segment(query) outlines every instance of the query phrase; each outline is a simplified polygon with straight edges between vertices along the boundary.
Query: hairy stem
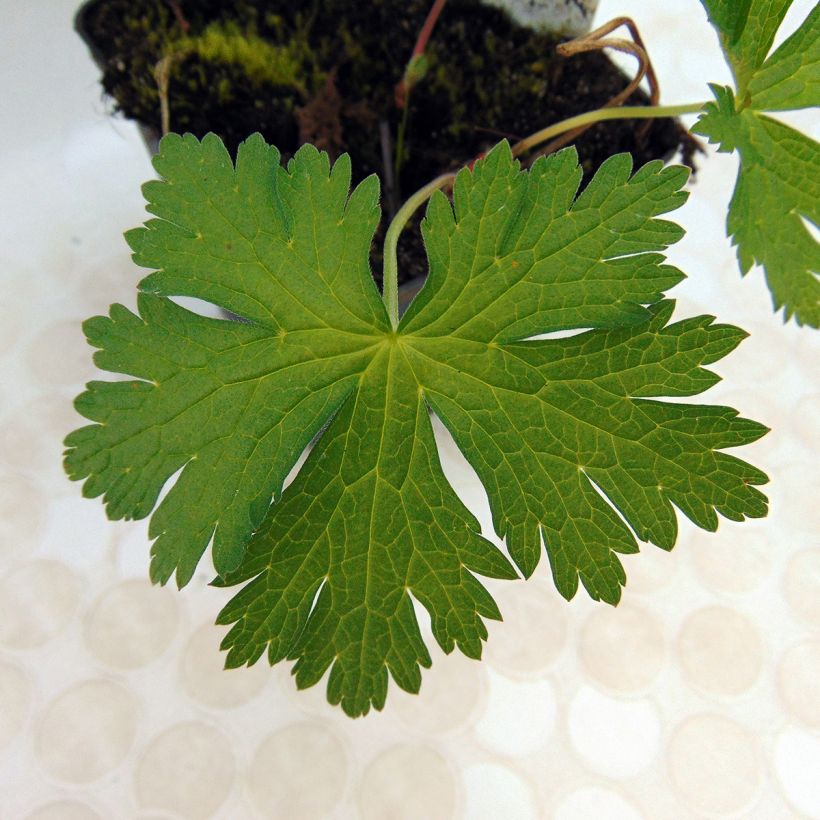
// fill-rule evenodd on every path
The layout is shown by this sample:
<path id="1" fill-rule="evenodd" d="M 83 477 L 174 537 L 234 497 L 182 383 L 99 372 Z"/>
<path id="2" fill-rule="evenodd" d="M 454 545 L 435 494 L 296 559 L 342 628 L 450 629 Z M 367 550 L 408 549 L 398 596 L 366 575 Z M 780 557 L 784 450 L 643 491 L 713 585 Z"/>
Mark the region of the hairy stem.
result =
<path id="1" fill-rule="evenodd" d="M 383 297 L 393 329 L 397 328 L 399 323 L 398 306 L 398 287 L 397 276 L 398 272 L 397 255 L 398 240 L 401 232 L 415 211 L 438 190 L 446 186 L 454 180 L 456 174 L 450 173 L 438 177 L 413 194 L 401 207 L 390 224 L 385 237 L 384 252 L 383 281 Z"/>
<path id="2" fill-rule="evenodd" d="M 456 173 L 448 173 L 438 177 L 410 196 L 398 211 L 389 226 L 385 238 L 383 276 L 383 297 L 393 330 L 398 327 L 398 273 L 397 250 L 399 236 L 414 212 L 438 190 L 443 188 L 455 181 Z M 643 119 L 672 117 L 701 111 L 706 102 L 669 106 L 625 106 L 599 109 L 569 118 L 549 126 L 519 142 L 511 150 L 517 156 L 569 130 L 601 121 L 619 119 Z"/>
<path id="3" fill-rule="evenodd" d="M 513 148 L 513 153 L 517 156 L 569 130 L 607 120 L 622 119 L 643 119 L 677 117 L 684 114 L 701 112 L 706 102 L 688 104 L 655 106 L 622 106 L 614 108 L 602 108 L 569 118 L 547 127 L 518 142 Z"/>

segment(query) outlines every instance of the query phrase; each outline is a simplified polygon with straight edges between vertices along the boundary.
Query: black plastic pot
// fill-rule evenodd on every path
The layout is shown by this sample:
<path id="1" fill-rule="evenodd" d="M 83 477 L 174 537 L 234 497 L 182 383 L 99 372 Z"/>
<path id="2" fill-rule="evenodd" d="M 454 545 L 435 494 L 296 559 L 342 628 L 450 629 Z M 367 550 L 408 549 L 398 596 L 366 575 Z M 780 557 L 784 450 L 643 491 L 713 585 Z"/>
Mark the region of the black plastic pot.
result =
<path id="1" fill-rule="evenodd" d="M 74 29 L 88 48 L 95 63 L 102 73 L 106 70 L 106 61 L 100 49 L 90 35 L 86 21 L 87 14 L 92 4 L 92 0 L 86 0 L 75 13 L 74 20 Z M 157 153 L 159 140 L 161 136 L 159 130 L 135 121 L 151 157 Z"/>

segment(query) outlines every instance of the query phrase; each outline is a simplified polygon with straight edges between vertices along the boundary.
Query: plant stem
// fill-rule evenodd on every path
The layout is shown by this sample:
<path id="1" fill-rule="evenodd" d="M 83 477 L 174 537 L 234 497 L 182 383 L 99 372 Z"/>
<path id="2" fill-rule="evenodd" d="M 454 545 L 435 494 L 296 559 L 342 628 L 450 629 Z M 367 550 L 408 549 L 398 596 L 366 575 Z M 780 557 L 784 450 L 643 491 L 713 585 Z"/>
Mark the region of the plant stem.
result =
<path id="1" fill-rule="evenodd" d="M 169 87 L 171 68 L 172 63 L 175 57 L 174 53 L 169 53 L 156 63 L 154 70 L 154 75 L 157 86 L 160 105 L 161 131 L 162 136 L 166 135 L 170 130 L 170 116 Z"/>
<path id="2" fill-rule="evenodd" d="M 403 109 L 396 144 L 395 163 L 396 190 L 400 192 L 400 174 L 404 159 L 406 130 L 408 125 L 409 105 L 409 97 L 412 89 L 427 68 L 420 64 L 436 23 L 444 7 L 446 0 L 435 0 L 425 20 L 405 69 L 403 77 L 395 89 L 395 101 L 398 108 Z"/>
<path id="3" fill-rule="evenodd" d="M 436 0 L 429 11 L 415 45 L 412 56 L 417 56 L 423 54 L 430 38 L 434 27 L 444 7 L 446 0 Z"/>
<path id="4" fill-rule="evenodd" d="M 390 224 L 385 237 L 384 250 L 383 281 L 383 298 L 386 305 L 392 328 L 396 329 L 399 323 L 398 306 L 398 282 L 397 245 L 401 232 L 415 211 L 437 190 L 441 189 L 454 180 L 456 174 L 450 173 L 438 177 L 413 194 L 401 207 Z"/>
<path id="5" fill-rule="evenodd" d="M 415 59 L 423 55 L 437 21 L 444 7 L 446 0 L 434 0 L 433 5 L 429 11 L 415 44 L 403 78 L 396 87 L 395 92 L 397 107 L 405 107 L 407 103 L 406 96 L 414 82 L 408 75 L 408 70 L 413 64 Z"/>
<path id="6" fill-rule="evenodd" d="M 379 125 L 385 195 L 389 217 L 391 221 L 398 210 L 398 193 L 394 173 L 392 143 L 389 123 L 385 120 L 381 120 Z"/>
<path id="7" fill-rule="evenodd" d="M 183 13 L 178 0 L 168 0 L 168 3 L 172 10 L 178 24 L 185 35 L 190 31 L 190 24 Z"/>
<path id="8" fill-rule="evenodd" d="M 608 120 L 621 119 L 642 119 L 676 117 L 688 113 L 697 113 L 703 109 L 705 102 L 687 104 L 655 106 L 626 106 L 598 109 L 560 121 L 537 132 L 517 143 L 513 148 L 513 153 L 517 155 L 524 153 L 534 147 L 574 128 Z"/>
<path id="9" fill-rule="evenodd" d="M 514 154 L 518 155 L 563 133 L 578 127 L 607 120 L 622 119 L 641 119 L 673 117 L 701 111 L 706 102 L 661 106 L 625 106 L 599 109 L 569 118 L 549 126 L 517 143 L 512 149 Z M 448 173 L 438 177 L 416 192 L 402 205 L 389 225 L 385 238 L 383 272 L 383 297 L 393 330 L 397 329 L 399 323 L 398 308 L 398 273 L 397 250 L 399 236 L 414 212 L 436 191 L 450 184 L 456 177 L 456 173 Z"/>
<path id="10" fill-rule="evenodd" d="M 402 115 L 398 131 L 395 154 L 395 166 L 396 190 L 400 191 L 400 176 L 404 158 L 406 130 L 408 125 L 409 103 L 409 90 L 406 90 L 404 100 L 404 105 L 402 109 Z"/>

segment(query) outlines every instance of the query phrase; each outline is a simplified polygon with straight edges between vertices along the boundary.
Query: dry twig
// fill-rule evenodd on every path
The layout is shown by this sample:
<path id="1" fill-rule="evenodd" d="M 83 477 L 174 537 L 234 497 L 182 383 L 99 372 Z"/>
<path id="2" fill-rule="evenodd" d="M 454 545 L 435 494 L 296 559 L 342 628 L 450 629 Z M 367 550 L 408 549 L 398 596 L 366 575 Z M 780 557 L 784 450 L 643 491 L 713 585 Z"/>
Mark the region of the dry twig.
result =
<path id="1" fill-rule="evenodd" d="M 648 80 L 650 105 L 654 106 L 658 104 L 660 95 L 658 81 L 642 39 L 634 21 L 628 17 L 618 17 L 584 35 L 557 46 L 557 53 L 563 57 L 570 57 L 580 53 L 603 50 L 609 48 L 634 56 L 638 61 L 638 68 L 634 78 L 625 88 L 604 104 L 602 108 L 616 107 L 623 104 L 639 86 L 644 77 Z M 548 143 L 539 151 L 539 155 L 548 154 L 572 142 L 592 125 L 592 122 L 567 132 Z M 633 40 L 606 36 L 625 25 Z M 525 152 L 530 147 L 527 139 L 523 140 L 512 147 L 513 154 L 518 155 Z M 647 121 L 640 126 L 639 136 L 644 136 L 651 123 Z"/>

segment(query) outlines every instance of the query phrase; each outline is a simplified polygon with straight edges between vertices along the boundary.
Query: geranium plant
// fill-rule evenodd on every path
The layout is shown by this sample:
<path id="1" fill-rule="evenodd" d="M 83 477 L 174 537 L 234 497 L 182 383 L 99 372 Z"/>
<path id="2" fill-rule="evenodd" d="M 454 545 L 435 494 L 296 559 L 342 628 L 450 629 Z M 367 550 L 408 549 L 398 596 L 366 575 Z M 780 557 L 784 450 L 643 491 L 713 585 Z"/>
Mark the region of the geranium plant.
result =
<path id="1" fill-rule="evenodd" d="M 98 367 L 132 379 L 91 382 L 75 406 L 92 423 L 67 437 L 66 469 L 88 496 L 102 496 L 110 518 L 150 518 L 152 580 L 187 584 L 209 544 L 219 586 L 245 585 L 217 618 L 232 627 L 224 641 L 228 666 L 290 659 L 299 688 L 315 685 L 328 671 L 328 698 L 353 716 L 384 706 L 389 676 L 405 690 L 417 692 L 429 660 L 412 601 L 427 609 L 438 645 L 478 658 L 487 633 L 484 621 L 501 615 L 479 577 L 529 577 L 546 553 L 557 590 L 570 599 L 581 584 L 593 598 L 616 604 L 626 579 L 618 554 L 636 552 L 640 541 L 671 550 L 677 534 L 676 507 L 700 528 L 715 530 L 720 516 L 735 520 L 766 515 L 763 472 L 722 450 L 753 442 L 767 430 L 729 408 L 683 401 L 708 389 L 719 378 L 706 368 L 729 353 L 746 335 L 705 315 L 672 322 L 673 303 L 665 296 L 684 276 L 662 254 L 684 231 L 661 217 L 682 205 L 688 169 L 651 162 L 634 172 L 628 154 L 609 158 L 579 194 L 582 172 L 573 148 L 560 149 L 523 170 L 505 141 L 459 174 L 434 180 L 400 208 L 386 235 L 383 295 L 378 292 L 369 269 L 370 245 L 380 216 L 378 179 L 371 176 L 350 192 L 351 165 L 306 145 L 282 168 L 279 152 L 256 134 L 241 144 L 234 162 L 218 138 L 167 135 L 153 164 L 161 178 L 143 187 L 152 219 L 126 235 L 137 264 L 152 271 L 140 284 L 137 315 L 120 305 L 84 324 Z M 714 88 L 716 102 L 679 107 L 609 108 L 548 128 L 532 144 L 600 119 L 702 112 L 694 130 L 740 154 L 742 165 L 728 223 L 744 272 L 754 261 L 763 264 L 776 304 L 801 323 L 817 325 L 817 245 L 802 220 L 817 221 L 817 143 L 761 113 L 817 104 L 819 12 L 816 7 L 798 31 L 767 58 L 789 0 L 704 1 L 735 73 L 736 89 Z M 443 422 L 487 490 L 497 541 L 486 536 L 444 477 L 431 427 L 431 412 Z M 429 199 L 422 229 L 429 262 L 427 284 L 400 319 L 396 286 L 398 236 L 412 214 Z M 240 316 L 241 322 L 202 317 L 172 302 L 174 296 L 196 296 Z M 284 481 L 306 448 L 310 451 L 291 485 Z M 159 504 L 164 483 L 179 474 Z"/>

